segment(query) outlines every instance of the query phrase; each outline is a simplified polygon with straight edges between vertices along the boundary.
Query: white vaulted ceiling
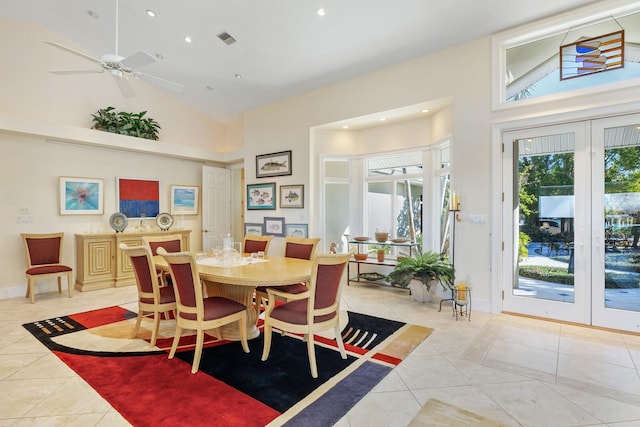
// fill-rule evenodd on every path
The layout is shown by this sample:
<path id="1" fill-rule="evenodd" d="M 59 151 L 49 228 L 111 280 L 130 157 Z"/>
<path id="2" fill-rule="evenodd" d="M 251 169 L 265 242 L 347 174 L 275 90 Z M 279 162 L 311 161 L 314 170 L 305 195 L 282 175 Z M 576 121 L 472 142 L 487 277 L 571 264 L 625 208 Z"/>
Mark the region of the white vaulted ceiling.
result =
<path id="1" fill-rule="evenodd" d="M 547 0 L 525 1 L 501 0 L 238 0 L 120 0 L 118 53 L 124 57 L 143 50 L 162 59 L 144 68 L 144 72 L 185 85 L 184 90 L 173 95 L 210 117 L 223 122 L 237 117 L 245 111 L 341 80 L 353 77 L 518 25 L 594 2 L 590 0 Z M 115 0 L 0 0 L 0 17 L 39 23 L 61 35 L 59 42 L 70 41 L 74 47 L 91 56 L 115 52 Z M 58 50 L 59 62 L 49 64 L 52 69 L 63 69 L 68 53 Z M 217 37 L 224 31 L 237 40 L 229 46 Z M 324 17 L 317 14 L 318 8 L 325 8 Z M 156 17 L 150 17 L 146 10 L 154 10 Z M 185 36 L 191 37 L 192 43 L 185 43 Z M 109 78 L 103 74 L 96 74 L 95 78 Z"/>

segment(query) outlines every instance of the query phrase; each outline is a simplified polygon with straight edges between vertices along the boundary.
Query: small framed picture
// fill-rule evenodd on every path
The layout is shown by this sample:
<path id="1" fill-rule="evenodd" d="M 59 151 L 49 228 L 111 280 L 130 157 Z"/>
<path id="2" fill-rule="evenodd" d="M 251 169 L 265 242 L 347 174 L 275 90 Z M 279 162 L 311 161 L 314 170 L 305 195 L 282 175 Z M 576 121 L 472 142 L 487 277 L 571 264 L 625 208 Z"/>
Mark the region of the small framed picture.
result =
<path id="1" fill-rule="evenodd" d="M 280 185 L 280 208 L 304 208 L 304 185 Z"/>
<path id="2" fill-rule="evenodd" d="M 261 155 L 256 156 L 256 178 L 292 175 L 291 158 L 291 150 Z"/>
<path id="3" fill-rule="evenodd" d="M 199 186 L 175 185 L 171 185 L 171 204 L 170 213 L 173 215 L 197 215 L 199 208 Z"/>
<path id="4" fill-rule="evenodd" d="M 96 178 L 59 177 L 60 215 L 80 215 L 103 214 L 104 210 L 104 180 Z"/>
<path id="5" fill-rule="evenodd" d="M 285 229 L 285 237 L 295 237 L 308 238 L 308 224 L 286 224 Z"/>
<path id="6" fill-rule="evenodd" d="M 248 210 L 276 210 L 276 196 L 275 191 L 276 185 L 274 181 L 273 183 L 257 184 L 247 185 L 247 192 L 246 197 Z"/>
<path id="7" fill-rule="evenodd" d="M 263 229 L 264 235 L 269 235 L 281 237 L 284 237 L 285 219 L 284 217 L 264 217 L 264 225 Z"/>
<path id="8" fill-rule="evenodd" d="M 245 223 L 244 226 L 244 234 L 246 235 L 250 234 L 255 235 L 263 235 L 263 224 L 259 223 Z"/>

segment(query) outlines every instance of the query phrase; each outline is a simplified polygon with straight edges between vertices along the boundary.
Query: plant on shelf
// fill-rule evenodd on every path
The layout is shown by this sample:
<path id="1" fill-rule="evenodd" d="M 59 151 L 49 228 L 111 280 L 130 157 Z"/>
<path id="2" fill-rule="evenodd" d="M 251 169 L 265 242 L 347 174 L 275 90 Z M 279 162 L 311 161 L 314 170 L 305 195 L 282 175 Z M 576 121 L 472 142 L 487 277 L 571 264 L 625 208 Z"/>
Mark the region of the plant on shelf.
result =
<path id="1" fill-rule="evenodd" d="M 432 282 L 439 282 L 444 290 L 451 289 L 453 286 L 455 275 L 455 269 L 448 261 L 446 255 L 431 251 L 427 251 L 411 257 L 407 257 L 399 260 L 393 271 L 386 277 L 386 281 L 397 286 L 408 287 L 412 279 L 418 279 L 430 292 Z"/>
<path id="2" fill-rule="evenodd" d="M 153 140 L 159 140 L 158 132 L 160 125 L 153 118 L 144 117 L 148 111 L 143 111 L 139 113 L 117 112 L 114 107 L 110 106 L 99 110 L 92 115 L 93 119 L 93 124 L 92 129 L 124 135 Z"/>

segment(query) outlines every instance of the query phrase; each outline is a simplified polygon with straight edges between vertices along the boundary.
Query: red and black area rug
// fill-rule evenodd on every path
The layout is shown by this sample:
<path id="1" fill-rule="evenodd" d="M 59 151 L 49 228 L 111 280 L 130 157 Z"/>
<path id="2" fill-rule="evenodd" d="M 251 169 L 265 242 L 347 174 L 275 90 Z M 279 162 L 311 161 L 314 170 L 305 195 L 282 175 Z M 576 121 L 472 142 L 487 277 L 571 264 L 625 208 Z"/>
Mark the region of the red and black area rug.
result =
<path id="1" fill-rule="evenodd" d="M 207 335 L 198 374 L 190 374 L 195 337 L 191 335 L 183 336 L 175 359 L 167 359 L 176 323 L 170 320 L 161 322 L 160 336 L 154 348 L 149 346 L 151 321 L 145 319 L 137 337 L 132 337 L 136 314 L 123 307 L 115 306 L 98 310 L 28 323 L 23 326 L 89 384 L 134 426 L 183 425 L 257 426 L 276 425 L 299 426 L 331 426 L 341 418 L 419 344 L 428 337 L 432 329 L 351 312 L 342 313 L 347 317 L 342 333 L 348 355 L 347 361 L 340 357 L 335 340 L 316 335 L 316 352 L 319 377 L 315 379 L 310 376 L 306 344 L 300 337 L 274 334 L 269 359 L 263 363 L 260 359 L 263 345 L 262 335 L 249 341 L 250 353 L 243 353 L 240 343 L 220 340 Z"/>

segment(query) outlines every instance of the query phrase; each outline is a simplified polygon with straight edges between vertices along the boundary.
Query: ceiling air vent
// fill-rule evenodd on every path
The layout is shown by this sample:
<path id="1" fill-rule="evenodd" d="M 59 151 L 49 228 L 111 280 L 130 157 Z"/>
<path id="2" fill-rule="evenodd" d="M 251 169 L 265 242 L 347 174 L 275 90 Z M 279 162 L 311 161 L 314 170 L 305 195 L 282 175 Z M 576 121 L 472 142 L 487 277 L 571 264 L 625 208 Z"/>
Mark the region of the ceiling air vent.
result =
<path id="1" fill-rule="evenodd" d="M 223 32 L 217 35 L 217 37 L 221 40 L 228 45 L 230 45 L 236 42 L 236 39 L 228 33 L 227 32 Z"/>

